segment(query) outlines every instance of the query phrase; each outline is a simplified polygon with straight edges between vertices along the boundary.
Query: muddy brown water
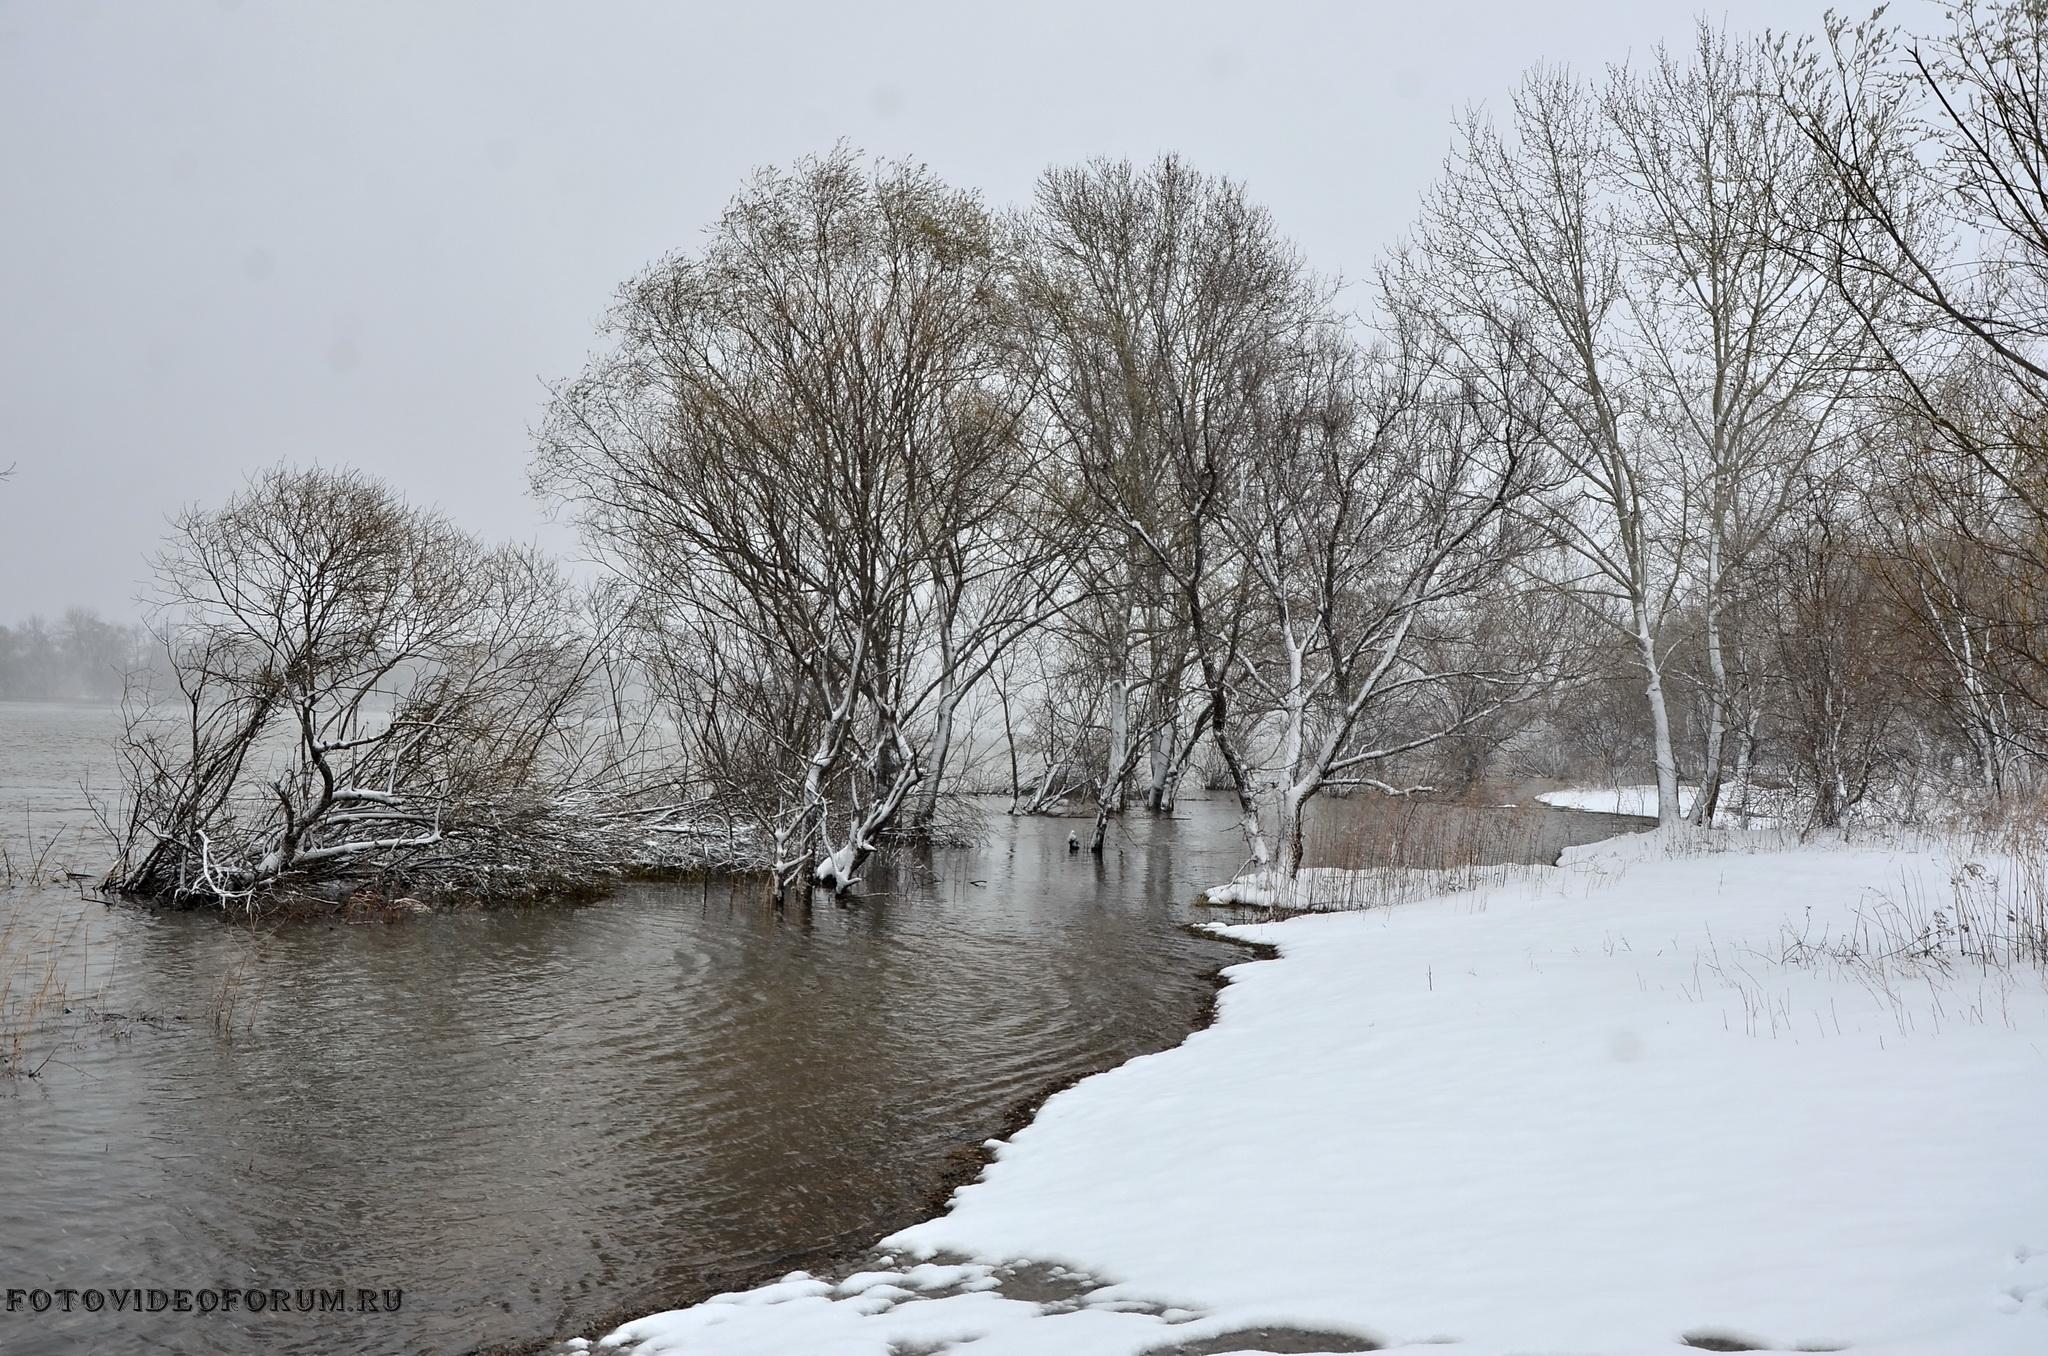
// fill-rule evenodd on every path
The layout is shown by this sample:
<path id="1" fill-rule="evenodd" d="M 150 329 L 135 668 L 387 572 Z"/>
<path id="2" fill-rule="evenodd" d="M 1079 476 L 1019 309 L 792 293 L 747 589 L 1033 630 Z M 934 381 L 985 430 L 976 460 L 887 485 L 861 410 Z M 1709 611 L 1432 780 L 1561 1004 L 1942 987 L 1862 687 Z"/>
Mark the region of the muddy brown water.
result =
<path id="1" fill-rule="evenodd" d="M 1179 1041 L 1208 1009 L 1215 970 L 1247 953 L 1188 931 L 1200 887 L 1228 877 L 1242 858 L 1226 806 L 1196 801 L 1168 820 L 1134 815 L 1100 862 L 1066 851 L 1067 821 L 990 818 L 985 844 L 877 869 L 860 904 L 775 911 L 751 883 L 632 884 L 597 904 L 250 931 L 203 916 L 104 907 L 59 888 L 0 892 L 0 933 L 11 926 L 18 1026 L 27 952 L 61 1000 L 33 1024 L 24 1048 L 39 1076 L 0 1077 L 0 1290 L 101 1290 L 101 1313 L 0 1309 L 0 1352 L 446 1353 L 533 1346 L 781 1272 L 854 1256 L 881 1235 L 930 1214 L 980 1145 L 1056 1085 Z M 0 832 L 16 855 L 79 815 L 78 774 L 104 768 L 113 715 L 88 709 L 0 706 Z M 116 1313 L 112 1293 L 126 1289 L 330 1289 L 403 1290 L 398 1313 Z M 1579 841 L 1614 829 L 1583 823 Z"/>

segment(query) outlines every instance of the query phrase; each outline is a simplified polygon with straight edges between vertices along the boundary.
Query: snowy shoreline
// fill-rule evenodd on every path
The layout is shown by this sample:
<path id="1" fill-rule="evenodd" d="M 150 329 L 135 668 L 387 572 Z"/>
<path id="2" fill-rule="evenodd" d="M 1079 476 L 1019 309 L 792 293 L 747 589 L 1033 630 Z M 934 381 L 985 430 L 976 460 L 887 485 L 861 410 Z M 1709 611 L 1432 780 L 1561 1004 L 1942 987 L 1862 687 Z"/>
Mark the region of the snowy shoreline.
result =
<path id="1" fill-rule="evenodd" d="M 1608 787 L 1575 787 L 1538 793 L 1533 799 L 1539 803 L 1562 809 L 1654 819 L 1658 816 L 1656 785 L 1628 785 Z M 1697 791 L 1695 787 L 1681 786 L 1678 812 L 1682 815 L 1690 813 Z"/>
<path id="2" fill-rule="evenodd" d="M 1278 948 L 1280 959 L 1227 966 L 1214 1021 L 1173 1049 L 1131 1061 L 1052 1096 L 942 1215 L 890 1237 L 873 1269 L 832 1281 L 804 1275 L 625 1324 L 597 1349 L 884 1356 L 902 1350 L 1116 1356 L 1176 1348 L 1260 1351 L 1254 1329 L 1327 1333 L 1326 1351 L 1453 1341 L 1461 1352 L 1823 1349 L 1984 1356 L 2048 1351 L 2048 1173 L 2037 1168 L 2048 1111 L 2048 993 L 2039 970 L 1877 945 L 1971 902 L 1947 847 L 1795 847 L 1770 835 L 1716 834 L 1705 840 L 1631 836 L 1568 852 L 1559 868 L 1506 868 L 1490 886 L 1390 908 L 1215 928 L 1230 939 Z"/>

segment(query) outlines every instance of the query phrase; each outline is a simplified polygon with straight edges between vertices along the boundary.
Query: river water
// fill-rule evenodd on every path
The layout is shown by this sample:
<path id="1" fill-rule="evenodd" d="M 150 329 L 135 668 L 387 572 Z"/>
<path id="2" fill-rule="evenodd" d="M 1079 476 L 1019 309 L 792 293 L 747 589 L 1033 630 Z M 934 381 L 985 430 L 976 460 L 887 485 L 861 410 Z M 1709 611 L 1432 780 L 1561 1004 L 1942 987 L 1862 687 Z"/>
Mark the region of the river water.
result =
<path id="1" fill-rule="evenodd" d="M 1234 873 L 1242 853 L 1224 805 L 1193 801 L 1171 819 L 1132 816 L 1100 862 L 1066 851 L 1067 822 L 991 816 L 983 845 L 875 869 L 861 903 L 777 912 L 751 883 L 634 884 L 595 904 L 261 929 L 80 899 L 77 884 L 0 892 L 0 1001 L 37 1076 L 0 1076 L 0 1287 L 402 1289 L 396 1314 L 0 1314 L 0 1351 L 313 1353 L 514 1351 L 797 1267 L 823 1265 L 933 1212 L 980 1144 L 1055 1085 L 1178 1042 L 1207 1010 L 1215 970 L 1246 953 L 1187 931 L 1199 890 Z M 0 705 L 0 835 L 19 869 L 58 827 L 82 822 L 81 777 L 109 781 L 110 711 Z M 1614 830 L 1568 815 L 1543 837 L 1582 840 Z M 93 865 L 90 840 L 79 835 L 43 859 Z"/>

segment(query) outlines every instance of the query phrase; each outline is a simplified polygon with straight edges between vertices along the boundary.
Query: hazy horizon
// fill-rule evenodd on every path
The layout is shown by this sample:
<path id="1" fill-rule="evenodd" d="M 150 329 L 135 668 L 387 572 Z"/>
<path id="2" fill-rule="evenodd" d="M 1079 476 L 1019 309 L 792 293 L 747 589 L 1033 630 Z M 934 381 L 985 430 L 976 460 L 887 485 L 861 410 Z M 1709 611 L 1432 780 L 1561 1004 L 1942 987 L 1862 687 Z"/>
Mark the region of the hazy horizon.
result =
<path id="1" fill-rule="evenodd" d="M 1594 68 L 1688 35 L 1698 8 L 1601 1 L 1559 15 L 1507 3 L 1445 4 L 1380 13 L 1328 4 L 1268 4 L 1253 24 L 1239 5 L 1052 6 L 1024 20 L 933 4 L 892 5 L 883 19 L 810 3 L 699 13 L 672 6 L 362 5 L 321 9 L 233 4 L 0 6 L 0 125 L 11 207 L 1 218 L 0 464 L 16 471 L 0 488 L 0 621 L 81 604 L 125 620 L 167 515 L 185 503 L 217 503 L 252 469 L 277 462 L 358 465 L 476 531 L 576 553 L 575 537 L 526 493 L 527 439 L 551 381 L 579 367 L 615 285 L 664 252 L 692 246 L 749 170 L 848 142 L 878 156 L 910 156 L 998 203 L 1022 202 L 1046 165 L 1176 151 L 1203 169 L 1243 179 L 1319 269 L 1357 279 L 1403 228 L 1445 152 L 1455 110 L 1504 98 L 1517 74 L 1538 59 Z M 1750 0 L 1705 11 L 1731 27 L 1816 26 L 1821 16 Z"/>

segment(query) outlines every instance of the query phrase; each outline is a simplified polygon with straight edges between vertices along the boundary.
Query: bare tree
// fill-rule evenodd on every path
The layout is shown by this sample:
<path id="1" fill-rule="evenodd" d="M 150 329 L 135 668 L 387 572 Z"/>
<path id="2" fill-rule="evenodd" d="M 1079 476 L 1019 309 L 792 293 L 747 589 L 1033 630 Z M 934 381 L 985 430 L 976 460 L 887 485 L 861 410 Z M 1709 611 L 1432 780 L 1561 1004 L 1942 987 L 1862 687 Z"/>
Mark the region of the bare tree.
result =
<path id="1" fill-rule="evenodd" d="M 1476 385 L 1440 368 L 1433 349 L 1405 330 L 1387 350 L 1362 358 L 1334 323 L 1322 327 L 1271 390 L 1221 522 L 1232 566 L 1244 575 L 1247 629 L 1223 682 L 1241 723 L 1216 735 L 1250 773 L 1245 828 L 1261 880 L 1287 899 L 1302 863 L 1304 815 L 1314 798 L 1330 787 L 1364 787 L 1382 793 L 1406 792 L 1375 774 L 1388 762 L 1466 730 L 1545 689 L 1560 676 L 1550 632 L 1537 626 L 1511 638 L 1481 623 L 1490 598 L 1514 589 L 1514 569 L 1537 542 L 1513 509 L 1537 488 L 1542 460 L 1514 411 L 1492 403 Z"/>
<path id="2" fill-rule="evenodd" d="M 1494 400 L 1524 407 L 1527 425 L 1571 475 L 1548 501 L 1542 518 L 1563 553 L 1557 586 L 1628 636 L 1640 671 L 1651 729 L 1661 820 L 1679 819 L 1678 770 L 1665 684 L 1667 616 L 1682 584 L 1694 523 L 1685 484 L 1668 464 L 1668 444 L 1657 440 L 1656 411 L 1633 380 L 1636 336 L 1631 333 L 1627 235 L 1610 174 L 1612 145 L 1605 113 L 1594 89 L 1566 72 L 1539 70 L 1527 76 L 1511 101 L 1511 130 L 1505 134 L 1477 114 L 1465 118 L 1447 174 L 1426 199 L 1416 245 L 1388 270 L 1388 286 L 1411 314 L 1435 316 L 1445 340 L 1465 353 L 1470 370 L 1495 384 Z"/>
<path id="3" fill-rule="evenodd" d="M 2048 619 L 2048 572 L 2040 560 L 2041 526 L 1982 461 L 1906 408 L 1889 425 L 1866 486 L 1879 554 L 1877 572 L 1914 637 L 1902 666 L 1920 697 L 1922 718 L 1954 735 L 1967 751 L 1976 784 L 1999 796 L 2029 788 L 2048 759 L 2048 672 L 2043 663 L 2044 619 Z M 1968 430 L 1981 418 L 2003 423 L 2012 417 L 2008 393 L 1984 389 L 1998 378 L 1979 366 L 1975 382 L 1950 380 L 1938 388 L 1947 426 Z"/>
<path id="4" fill-rule="evenodd" d="M 978 201 L 906 163 L 868 168 L 846 148 L 788 171 L 762 171 L 733 202 L 699 255 L 667 259 L 627 285 L 607 327 L 615 347 L 558 394 L 542 437 L 536 482 L 577 506 L 586 534 L 645 595 L 645 606 L 709 662 L 697 699 L 754 726 L 747 756 L 773 758 L 777 886 L 806 880 L 842 892 L 910 805 L 914 788 L 942 773 L 959 703 L 1015 638 L 1058 607 L 1062 573 L 1037 512 L 1037 470 L 1018 429 L 1028 401 L 1002 361 L 1008 261 L 997 225 Z"/>
<path id="5" fill-rule="evenodd" d="M 1555 69 L 1532 72 L 1517 91 L 1505 130 L 1474 114 L 1463 121 L 1450 170 L 1426 201 L 1417 245 L 1390 272 L 1391 285 L 1439 320 L 1445 336 L 1475 358 L 1474 368 L 1522 386 L 1498 395 L 1523 402 L 1541 442 L 1572 474 L 1547 504 L 1546 521 L 1567 561 L 1558 584 L 1629 637 L 1643 681 L 1663 822 L 1680 818 L 1671 692 L 1674 609 L 1697 605 L 1706 652 L 1700 820 L 1714 813 L 1737 694 L 1726 658 L 1732 601 L 1750 556 L 1794 508 L 1804 468 L 1840 447 L 1854 429 L 1847 398 L 1859 380 L 1861 327 L 1837 291 L 1805 258 L 1826 186 L 1805 138 L 1768 94 L 1768 53 L 1753 39 L 1732 39 L 1702 25 L 1689 55 L 1659 51 L 1648 72 L 1611 71 L 1602 87 Z"/>
<path id="6" fill-rule="evenodd" d="M 517 841 L 549 812 L 576 765 L 572 744 L 591 653 L 556 568 L 528 548 L 486 547 L 432 514 L 403 505 L 386 487 L 352 471 L 264 471 L 222 509 L 182 513 L 156 565 L 158 628 L 176 696 L 132 710 L 126 742 L 128 813 L 110 888 L 170 899 L 249 903 L 278 889 L 382 880 L 404 889 L 435 889 L 459 875 L 472 889 L 490 857 L 531 861 L 552 845 Z M 463 855 L 487 839 L 494 845 L 482 864 Z"/>
<path id="7" fill-rule="evenodd" d="M 1274 372 L 1276 348 L 1313 321 L 1327 293 L 1240 185 L 1201 174 L 1173 156 L 1145 168 L 1108 160 L 1050 172 L 1040 181 L 1036 211 L 1026 220 L 1020 301 L 1021 356 L 1049 416 L 1049 436 L 1088 495 L 1079 507 L 1093 545 L 1084 565 L 1104 623 L 1095 628 L 1111 678 L 1107 706 L 1109 741 L 1093 843 L 1100 847 L 1107 818 L 1122 809 L 1126 783 L 1142 764 L 1148 770 L 1147 802 L 1162 806 L 1201 736 L 1228 728 L 1237 613 L 1219 582 L 1219 524 L 1232 477 Z"/>
<path id="8" fill-rule="evenodd" d="M 1689 570 L 1705 654 L 1704 737 L 1694 822 L 1712 823 L 1726 766 L 1724 745 L 1739 702 L 1728 657 L 1733 604 L 1753 555 L 1797 509 L 1816 459 L 1840 455 L 1864 411 L 1854 400 L 1869 368 L 1855 311 L 1809 262 L 1835 200 L 1806 138 L 1770 93 L 1768 50 L 1755 38 L 1732 38 L 1701 22 L 1686 60 L 1660 48 L 1645 74 L 1616 69 L 1608 79 L 1606 114 L 1614 133 L 1613 168 L 1622 195 L 1634 381 L 1671 447 L 1670 465 L 1689 487 L 1687 501 L 1698 518 Z"/>
<path id="9" fill-rule="evenodd" d="M 1804 521 L 1773 546 L 1768 561 L 1777 606 L 1773 630 L 1780 733 L 1805 792 L 1813 826 L 1833 830 L 1869 794 L 1879 775 L 1893 770 L 1903 687 L 1896 633 L 1869 540 L 1858 531 L 1852 499 L 1839 486 L 1813 485 L 1806 496 Z"/>
<path id="10" fill-rule="evenodd" d="M 2018 765 L 2037 766 L 2039 748 L 2015 737 L 2014 708 L 2048 705 L 2048 454 L 2048 242 L 2048 10 L 2033 0 L 1984 4 L 1948 5 L 1944 30 L 1926 39 L 1909 39 L 1878 17 L 1856 24 L 1832 18 L 1821 42 L 1782 43 L 1779 52 L 1780 94 L 1825 167 L 1842 204 L 1814 258 L 1857 312 L 1890 377 L 1891 418 L 1910 435 L 1891 485 L 1908 487 L 1902 502 L 1927 509 L 1925 539 L 1898 556 L 1919 563 L 1903 596 L 1916 600 L 1922 630 L 1950 660 L 1985 782 L 2002 791 Z"/>

